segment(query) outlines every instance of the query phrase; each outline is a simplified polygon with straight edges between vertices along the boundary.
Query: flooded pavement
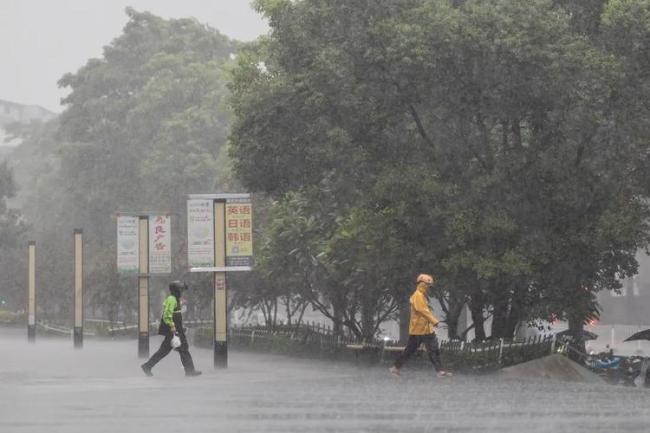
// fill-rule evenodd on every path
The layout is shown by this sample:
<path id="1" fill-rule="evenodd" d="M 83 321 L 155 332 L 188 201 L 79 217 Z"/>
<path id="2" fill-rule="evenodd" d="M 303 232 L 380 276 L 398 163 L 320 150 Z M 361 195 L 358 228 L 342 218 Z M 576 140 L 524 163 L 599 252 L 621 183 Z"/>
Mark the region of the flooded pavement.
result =
<path id="1" fill-rule="evenodd" d="M 462 375 L 438 380 L 426 371 L 410 369 L 406 364 L 401 380 L 391 377 L 385 369 L 231 351 L 228 370 L 211 369 L 211 351 L 194 348 L 192 352 L 198 368 L 205 372 L 198 378 L 185 378 L 177 354 L 172 353 L 155 368 L 153 378 L 146 378 L 140 370 L 135 341 L 105 342 L 87 339 L 83 350 L 73 350 L 71 339 L 39 340 L 35 345 L 27 345 L 22 331 L 0 330 L 3 356 L 0 362 L 0 432 L 133 433 L 160 431 L 196 432 L 561 432 L 644 432 L 650 430 L 650 391 L 596 384 L 573 384 L 537 381 L 500 380 L 495 377 Z M 151 339 L 152 352 L 159 343 L 158 336 Z"/>

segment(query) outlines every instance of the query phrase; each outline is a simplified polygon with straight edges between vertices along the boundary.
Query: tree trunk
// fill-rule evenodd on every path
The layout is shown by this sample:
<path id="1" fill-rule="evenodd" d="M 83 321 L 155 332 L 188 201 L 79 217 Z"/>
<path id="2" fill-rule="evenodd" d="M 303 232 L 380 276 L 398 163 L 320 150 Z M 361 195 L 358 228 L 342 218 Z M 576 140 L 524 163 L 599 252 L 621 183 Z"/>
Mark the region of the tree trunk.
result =
<path id="1" fill-rule="evenodd" d="M 513 338 L 518 325 L 521 321 L 526 319 L 525 313 L 526 311 L 524 303 L 523 295 L 525 292 L 525 288 L 519 287 L 515 284 L 511 299 L 509 312 L 505 330 L 507 338 Z"/>
<path id="2" fill-rule="evenodd" d="M 409 333 L 410 309 L 410 304 L 408 298 L 406 298 L 400 303 L 399 308 L 399 341 L 401 345 L 405 345 L 408 339 Z"/>
<path id="3" fill-rule="evenodd" d="M 261 309 L 263 314 L 265 325 L 268 328 L 270 328 L 270 316 L 268 312 L 267 313 L 267 309 L 263 304 L 260 309 Z"/>
<path id="4" fill-rule="evenodd" d="M 511 305 L 510 311 L 507 318 L 504 330 L 505 336 L 504 338 L 508 338 L 509 339 L 514 337 L 515 331 L 519 322 L 520 322 L 521 316 L 519 310 L 515 306 Z"/>
<path id="5" fill-rule="evenodd" d="M 300 312 L 296 321 L 295 320 L 295 325 L 296 329 L 299 327 L 302 321 L 303 317 L 309 303 L 303 302 L 302 306 L 300 308 Z"/>
<path id="6" fill-rule="evenodd" d="M 285 309 L 287 320 L 287 326 L 291 327 L 292 323 L 292 319 L 293 313 L 291 309 L 291 298 L 288 296 L 284 296 L 286 297 L 282 297 L 284 305 L 285 305 Z"/>
<path id="7" fill-rule="evenodd" d="M 370 342 L 373 341 L 374 336 L 375 324 L 375 306 L 371 304 L 371 300 L 367 299 L 364 299 L 364 305 L 362 305 L 361 318 L 361 331 L 363 340 Z"/>
<path id="8" fill-rule="evenodd" d="M 447 323 L 448 339 L 451 340 L 456 340 L 461 338 L 458 335 L 457 325 L 457 321 L 451 321 Z"/>
<path id="9" fill-rule="evenodd" d="M 333 332 L 335 336 L 343 336 L 343 327 L 342 323 L 343 315 L 342 309 L 337 306 L 338 305 L 332 304 L 333 314 L 333 318 L 332 322 L 333 328 Z"/>
<path id="10" fill-rule="evenodd" d="M 484 306 L 479 302 L 472 302 L 470 305 L 471 316 L 474 324 L 475 340 L 478 341 L 485 341 L 486 337 L 484 326 L 484 318 L 483 314 Z"/>
<path id="11" fill-rule="evenodd" d="M 446 321 L 448 329 L 448 340 L 460 339 L 461 337 L 458 331 L 458 322 L 464 303 L 460 302 L 452 302 L 451 299 L 448 307 L 448 311 L 446 317 Z"/>
<path id="12" fill-rule="evenodd" d="M 509 306 L 507 302 L 500 301 L 502 302 L 496 302 L 493 306 L 493 315 L 491 331 L 491 339 L 507 338 L 507 330 L 508 326 L 507 322 L 509 318 L 508 309 Z"/>
<path id="13" fill-rule="evenodd" d="M 277 320 L 278 304 L 277 299 L 276 299 L 273 304 L 273 318 L 272 329 L 275 329 L 277 325 Z"/>
<path id="14" fill-rule="evenodd" d="M 572 341 L 569 345 L 570 349 L 568 353 L 569 358 L 578 363 L 582 363 L 583 359 L 582 354 L 586 353 L 585 343 L 583 333 L 583 328 L 584 324 L 582 318 L 573 317 L 569 317 L 569 331 L 572 337 Z"/>

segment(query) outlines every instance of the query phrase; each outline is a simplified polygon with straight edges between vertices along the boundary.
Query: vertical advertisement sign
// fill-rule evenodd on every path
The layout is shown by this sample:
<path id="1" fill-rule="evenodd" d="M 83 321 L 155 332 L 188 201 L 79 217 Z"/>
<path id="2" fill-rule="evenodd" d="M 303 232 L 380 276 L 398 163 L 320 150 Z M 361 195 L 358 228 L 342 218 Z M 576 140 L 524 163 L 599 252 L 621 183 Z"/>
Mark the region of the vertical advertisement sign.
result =
<path id="1" fill-rule="evenodd" d="M 117 217 L 117 268 L 119 273 L 132 274 L 137 274 L 139 261 L 138 246 L 138 217 L 130 216 L 123 216 L 121 215 Z"/>
<path id="2" fill-rule="evenodd" d="M 249 197 L 240 199 L 228 199 L 225 207 L 226 219 L 225 223 L 226 237 L 226 267 L 253 267 L 252 221 L 252 205 Z"/>
<path id="3" fill-rule="evenodd" d="M 195 267 L 214 267 L 214 256 L 215 251 L 214 242 L 214 211 L 213 200 L 197 199 L 190 199 L 187 203 L 188 227 L 188 264 L 190 268 Z"/>
<path id="4" fill-rule="evenodd" d="M 171 273 L 171 241 L 170 216 L 166 215 L 153 215 L 149 217 L 149 273 L 154 274 L 166 274 Z"/>

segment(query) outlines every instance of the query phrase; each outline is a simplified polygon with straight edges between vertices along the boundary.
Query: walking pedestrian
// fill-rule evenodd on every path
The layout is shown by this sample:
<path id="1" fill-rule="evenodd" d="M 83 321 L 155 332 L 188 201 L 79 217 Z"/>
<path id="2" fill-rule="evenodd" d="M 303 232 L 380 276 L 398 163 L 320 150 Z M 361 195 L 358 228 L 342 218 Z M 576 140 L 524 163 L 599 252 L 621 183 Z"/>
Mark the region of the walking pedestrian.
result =
<path id="1" fill-rule="evenodd" d="M 428 356 L 436 371 L 438 377 L 453 376 L 450 372 L 443 370 L 440 359 L 440 354 L 437 340 L 434 328 L 438 326 L 439 321 L 432 313 L 429 307 L 427 298 L 429 290 L 434 282 L 433 276 L 426 274 L 420 274 L 416 281 L 416 289 L 410 298 L 410 310 L 409 337 L 405 348 L 389 371 L 396 376 L 400 376 L 400 370 L 404 363 L 417 351 L 421 344 L 425 345 Z"/>
<path id="2" fill-rule="evenodd" d="M 185 375 L 189 377 L 201 375 L 202 372 L 196 370 L 189 350 L 189 346 L 185 334 L 182 321 L 181 302 L 182 292 L 187 289 L 186 285 L 179 281 L 173 281 L 169 286 L 170 295 L 165 299 L 158 334 L 165 337 L 158 351 L 152 355 L 150 359 L 145 363 L 140 366 L 147 376 L 152 376 L 152 368 L 173 349 L 179 352 L 181 361 L 185 371 Z M 180 347 L 173 348 L 173 338 L 177 336 L 180 340 Z"/>

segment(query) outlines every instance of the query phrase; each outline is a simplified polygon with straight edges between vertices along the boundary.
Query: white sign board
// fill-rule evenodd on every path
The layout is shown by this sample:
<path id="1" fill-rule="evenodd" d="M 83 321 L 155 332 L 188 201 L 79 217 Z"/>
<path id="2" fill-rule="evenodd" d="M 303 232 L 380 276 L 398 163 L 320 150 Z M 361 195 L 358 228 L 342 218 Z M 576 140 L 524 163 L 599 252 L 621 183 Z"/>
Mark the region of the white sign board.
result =
<path id="1" fill-rule="evenodd" d="M 215 262 L 214 251 L 214 205 L 213 200 L 203 199 L 191 199 L 187 201 L 188 228 L 188 264 L 190 268 L 197 267 L 213 267 Z"/>
<path id="2" fill-rule="evenodd" d="M 149 217 L 149 274 L 167 274 L 171 273 L 171 243 L 170 216 L 166 215 L 153 215 Z"/>
<path id="3" fill-rule="evenodd" d="M 117 268 L 119 273 L 137 273 L 139 268 L 139 218 L 132 216 L 117 216 Z"/>

